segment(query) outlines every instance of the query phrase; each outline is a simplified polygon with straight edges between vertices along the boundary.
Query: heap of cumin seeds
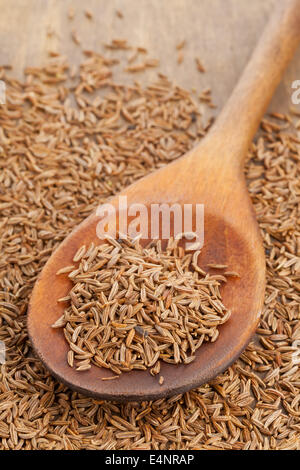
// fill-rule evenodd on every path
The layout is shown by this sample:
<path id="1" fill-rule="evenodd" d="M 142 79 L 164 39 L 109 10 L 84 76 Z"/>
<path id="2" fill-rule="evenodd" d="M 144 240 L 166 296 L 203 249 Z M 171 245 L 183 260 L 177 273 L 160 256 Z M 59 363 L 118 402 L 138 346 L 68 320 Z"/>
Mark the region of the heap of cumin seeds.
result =
<path id="1" fill-rule="evenodd" d="M 66 340 L 69 344 L 68 363 L 78 371 L 88 370 L 93 365 L 110 369 L 117 375 L 133 369 L 145 370 L 149 368 L 152 375 L 159 374 L 161 361 L 174 364 L 192 362 L 195 358 L 195 351 L 206 341 L 215 341 L 219 334 L 218 326 L 226 322 L 231 313 L 222 303 L 219 287 L 221 283 L 227 279 L 220 275 L 209 275 L 196 265 L 200 251 L 188 254 L 178 244 L 178 240 L 169 239 L 166 251 L 162 250 L 160 241 L 153 241 L 144 249 L 137 240 L 128 239 L 118 240 L 107 238 L 106 242 L 96 246 L 80 247 L 72 260 L 79 265 L 62 268 L 57 275 L 69 273 L 73 286 L 67 297 L 59 300 L 69 303 L 63 314 L 52 327 L 57 328 L 63 327 Z"/>
<path id="2" fill-rule="evenodd" d="M 246 169 L 249 189 L 263 237 L 267 264 L 267 282 L 265 304 L 255 338 L 234 364 L 212 381 L 194 390 L 165 399 L 121 404 L 93 399 L 75 392 L 57 381 L 34 355 L 26 330 L 26 311 L 33 286 L 39 273 L 53 251 L 69 233 L 101 203 L 139 178 L 184 154 L 204 136 L 209 126 L 198 111 L 197 105 L 189 92 L 174 85 L 161 74 L 159 82 L 148 87 L 116 85 L 111 77 L 114 61 L 95 54 L 89 54 L 78 70 L 58 57 L 52 57 L 49 66 L 27 69 L 25 81 L 20 82 L 7 76 L 10 65 L 0 66 L 0 77 L 7 85 L 6 104 L 0 106 L 0 338 L 5 348 L 5 363 L 0 364 L 0 450 L 184 450 L 200 449 L 211 450 L 300 450 L 300 370 L 299 366 L 300 314 L 299 274 L 300 270 L 300 171 L 299 110 L 293 110 L 294 116 L 278 115 L 263 124 L 260 138 L 252 144 Z M 77 91 L 68 86 L 67 77 L 78 79 Z M 127 110 L 128 120 L 124 125 L 119 109 Z M 103 97 L 97 93 L 105 86 Z M 86 96 L 84 90 L 97 95 Z M 206 98 L 202 106 L 210 106 Z"/>

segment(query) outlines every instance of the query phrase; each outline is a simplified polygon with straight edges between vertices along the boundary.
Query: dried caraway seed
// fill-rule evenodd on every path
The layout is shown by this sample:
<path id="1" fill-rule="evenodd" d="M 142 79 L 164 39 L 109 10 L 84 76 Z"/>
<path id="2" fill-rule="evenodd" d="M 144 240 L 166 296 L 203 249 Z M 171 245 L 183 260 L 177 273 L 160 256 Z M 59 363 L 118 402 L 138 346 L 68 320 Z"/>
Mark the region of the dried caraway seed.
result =
<path id="1" fill-rule="evenodd" d="M 156 371 L 155 364 L 161 360 L 172 364 L 189 363 L 195 359 L 195 351 L 205 342 L 218 340 L 218 327 L 229 319 L 230 313 L 222 303 L 219 288 L 222 282 L 226 282 L 226 278 L 220 275 L 211 277 L 201 270 L 195 270 L 200 252 L 185 253 L 175 240 L 170 239 L 165 252 L 161 250 L 160 241 L 154 241 L 145 249 L 136 241 L 128 239 L 121 245 L 109 236 L 104 244 L 97 246 L 91 245 L 87 250 L 85 244 L 76 251 L 72 261 L 78 263 L 77 268 L 67 275 L 71 280 L 73 285 L 68 297 L 70 304 L 64 311 L 64 316 L 53 325 L 54 328 L 62 327 L 70 348 L 84 357 L 84 363 L 76 364 L 76 355 L 74 365 L 77 371 L 86 371 L 88 364 L 108 368 L 118 374 L 137 368 L 143 370 L 148 367 L 153 375 Z M 228 265 L 210 264 L 218 269 L 227 268 Z M 82 312 L 86 312 L 86 316 L 82 317 Z"/>
<path id="2" fill-rule="evenodd" d="M 300 406 L 299 365 L 299 304 L 300 236 L 298 218 L 300 205 L 299 196 L 300 167 L 299 152 L 299 109 L 291 108 L 291 116 L 279 113 L 289 127 L 283 130 L 265 127 L 250 148 L 245 173 L 248 179 L 248 187 L 262 236 L 266 254 L 267 274 L 266 303 L 262 312 L 255 338 L 234 364 L 209 383 L 187 393 L 149 402 L 119 404 L 84 396 L 59 383 L 33 354 L 26 328 L 26 313 L 33 286 L 39 273 L 52 253 L 71 231 L 101 203 L 139 178 L 185 154 L 204 136 L 212 122 L 204 123 L 190 92 L 175 85 L 161 73 L 157 82 L 146 87 L 136 84 L 120 86 L 113 81 L 113 59 L 89 51 L 78 69 L 61 57 L 52 57 L 44 67 L 28 67 L 24 80 L 15 80 L 11 71 L 9 77 L 4 67 L 0 67 L 1 78 L 6 84 L 6 104 L 0 106 L 0 337 L 5 347 L 5 364 L 0 364 L 0 450 L 176 450 L 300 450 L 299 412 Z M 129 132 L 120 115 L 120 109 L 127 107 L 133 118 Z M 89 334 L 90 339 L 102 331 L 100 325 Z M 76 84 L 76 91 L 68 83 L 68 74 Z M 196 125 L 190 121 L 193 112 L 198 116 Z M 200 106 L 208 111 L 208 98 Z M 123 332 L 125 338 L 133 328 Z M 103 367 L 104 361 L 95 357 Z"/>

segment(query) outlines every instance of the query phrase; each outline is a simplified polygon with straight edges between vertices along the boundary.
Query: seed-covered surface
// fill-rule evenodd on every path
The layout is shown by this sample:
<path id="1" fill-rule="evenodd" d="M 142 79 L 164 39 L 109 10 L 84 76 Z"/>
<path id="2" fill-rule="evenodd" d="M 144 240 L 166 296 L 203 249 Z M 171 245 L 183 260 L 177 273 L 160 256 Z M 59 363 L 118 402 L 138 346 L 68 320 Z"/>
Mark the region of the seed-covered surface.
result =
<path id="1" fill-rule="evenodd" d="M 204 341 L 216 341 L 219 334 L 218 326 L 226 322 L 231 315 L 222 302 L 219 288 L 222 281 L 226 281 L 226 277 L 219 275 L 208 275 L 198 265 L 199 250 L 192 253 L 186 253 L 177 240 L 170 239 L 164 251 L 160 241 L 153 241 L 144 249 L 138 240 L 127 238 L 116 240 L 109 237 L 104 244 L 80 247 L 74 257 L 75 266 L 66 267 L 59 270 L 58 275 L 65 275 L 66 271 L 71 271 L 68 275 L 73 285 L 67 297 L 59 300 L 68 303 L 63 315 L 51 327 L 56 328 L 63 328 L 64 335 L 70 347 L 67 358 L 69 365 L 79 371 L 89 370 L 93 365 L 110 369 L 117 375 L 134 369 L 143 370 L 149 368 L 152 375 L 158 374 L 160 370 L 160 360 L 173 364 L 183 363 L 188 364 L 194 360 L 196 351 Z"/>
<path id="2" fill-rule="evenodd" d="M 113 84 L 111 77 L 111 62 L 91 53 L 80 69 L 80 77 L 58 56 L 45 68 L 28 69 L 24 84 L 4 76 L 4 68 L 0 77 L 7 83 L 7 104 L 0 106 L 0 221 L 0 339 L 6 346 L 6 361 L 0 367 L 0 449 L 300 449 L 300 381 L 299 362 L 300 320 L 299 306 L 300 234 L 299 227 L 300 179 L 299 143 L 296 130 L 284 116 L 275 115 L 264 121 L 262 135 L 252 147 L 246 172 L 249 179 L 249 188 L 263 237 L 267 261 L 267 286 L 264 311 L 255 338 L 236 363 L 210 383 L 188 393 L 165 400 L 120 405 L 84 397 L 60 384 L 48 373 L 33 353 L 26 331 L 26 311 L 30 294 L 37 276 L 54 249 L 78 223 L 82 221 L 99 203 L 140 177 L 182 155 L 205 134 L 208 126 L 198 112 L 198 104 L 189 93 L 174 86 L 162 76 L 158 84 L 143 88 L 138 83 L 129 88 Z M 209 94 L 203 93 L 198 97 L 206 104 Z"/>

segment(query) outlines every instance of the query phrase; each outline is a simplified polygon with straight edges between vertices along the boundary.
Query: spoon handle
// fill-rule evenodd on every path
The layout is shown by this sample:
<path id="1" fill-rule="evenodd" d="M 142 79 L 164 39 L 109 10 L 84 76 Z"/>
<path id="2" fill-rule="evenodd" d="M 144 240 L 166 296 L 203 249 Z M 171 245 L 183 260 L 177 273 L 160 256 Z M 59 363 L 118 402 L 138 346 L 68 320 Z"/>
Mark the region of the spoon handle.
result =
<path id="1" fill-rule="evenodd" d="M 278 5 L 253 53 L 251 58 L 232 94 L 211 131 L 210 137 L 216 138 L 216 132 L 221 140 L 224 151 L 220 156 L 222 160 L 228 158 L 228 164 L 242 166 L 247 151 L 257 129 L 260 121 L 284 72 L 300 41 L 300 0 L 278 0 Z"/>

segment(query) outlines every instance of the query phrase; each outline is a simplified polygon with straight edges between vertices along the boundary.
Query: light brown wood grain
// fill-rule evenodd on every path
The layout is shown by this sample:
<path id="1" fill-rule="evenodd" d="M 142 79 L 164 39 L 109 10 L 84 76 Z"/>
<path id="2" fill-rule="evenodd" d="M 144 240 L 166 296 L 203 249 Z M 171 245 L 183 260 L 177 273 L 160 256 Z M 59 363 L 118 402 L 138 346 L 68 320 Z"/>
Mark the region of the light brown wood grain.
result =
<path id="1" fill-rule="evenodd" d="M 220 335 L 216 342 L 203 345 L 196 353 L 196 360 L 188 365 L 177 365 L 163 364 L 161 372 L 165 380 L 161 386 L 147 371 L 132 371 L 121 376 L 118 381 L 98 382 L 103 370 L 93 367 L 82 376 L 68 366 L 65 360 L 67 345 L 62 332 L 51 329 L 51 325 L 62 315 L 63 306 L 58 307 L 54 299 L 64 297 L 70 288 L 68 279 L 63 279 L 55 274 L 62 266 L 71 265 L 75 253 L 82 244 L 89 246 L 91 242 L 99 243 L 96 228 L 100 218 L 94 213 L 73 231 L 50 258 L 34 288 L 28 311 L 28 329 L 31 340 L 39 356 L 53 373 L 62 381 L 76 390 L 97 397 L 122 401 L 153 399 L 183 392 L 210 380 L 231 364 L 247 345 L 255 330 L 263 307 L 265 282 L 265 260 L 262 242 L 243 173 L 242 163 L 257 126 L 286 67 L 300 41 L 300 0 L 288 0 L 280 4 L 252 56 L 239 82 L 215 125 L 201 143 L 184 156 L 141 179 L 124 190 L 121 195 L 127 196 L 128 205 L 135 203 L 144 204 L 149 210 L 152 203 L 185 204 L 205 204 L 205 241 L 198 260 L 202 268 L 208 269 L 211 263 L 224 264 L 240 274 L 240 278 L 227 282 L 222 290 L 223 303 L 233 312 L 229 321 L 220 327 Z M 109 200 L 118 208 L 118 195 Z"/>
<path id="2" fill-rule="evenodd" d="M 103 53 L 103 44 L 114 38 L 126 38 L 134 46 L 141 45 L 149 49 L 149 56 L 160 59 L 161 71 L 177 81 L 181 85 L 189 89 L 194 88 L 198 91 L 208 86 L 212 87 L 214 101 L 220 109 L 226 101 L 241 73 L 260 34 L 269 15 L 276 4 L 276 0 L 106 0 L 13 0 L 0 0 L 0 63 L 11 63 L 14 67 L 14 73 L 20 77 L 24 66 L 41 65 L 47 58 L 48 50 L 56 50 L 66 55 L 72 63 L 78 64 L 82 58 L 81 49 L 93 49 Z M 272 108 L 278 110 L 286 110 L 290 104 L 291 88 L 292 81 L 300 78 L 300 54 L 299 51 L 286 73 L 272 103 Z M 183 39 L 187 40 L 183 51 L 184 59 L 181 65 L 177 64 L 176 44 Z M 116 68 L 115 79 L 127 83 L 131 78 L 124 74 L 124 61 L 121 66 Z M 134 76 L 143 83 L 156 77 L 156 69 Z M 194 61 L 195 57 L 199 57 L 208 71 L 204 74 L 198 73 Z M 72 28 L 76 29 L 78 36 L 82 42 L 81 46 L 76 46 L 70 37 Z M 70 4 L 75 12 L 75 17 L 71 22 L 67 15 Z M 87 7 L 93 14 L 93 20 L 87 19 L 83 12 Z M 125 54 L 105 51 L 109 55 L 119 57 Z M 124 18 L 120 19 L 116 14 L 116 10 L 123 11 Z M 50 29 L 54 30 L 52 36 L 47 35 Z"/>

